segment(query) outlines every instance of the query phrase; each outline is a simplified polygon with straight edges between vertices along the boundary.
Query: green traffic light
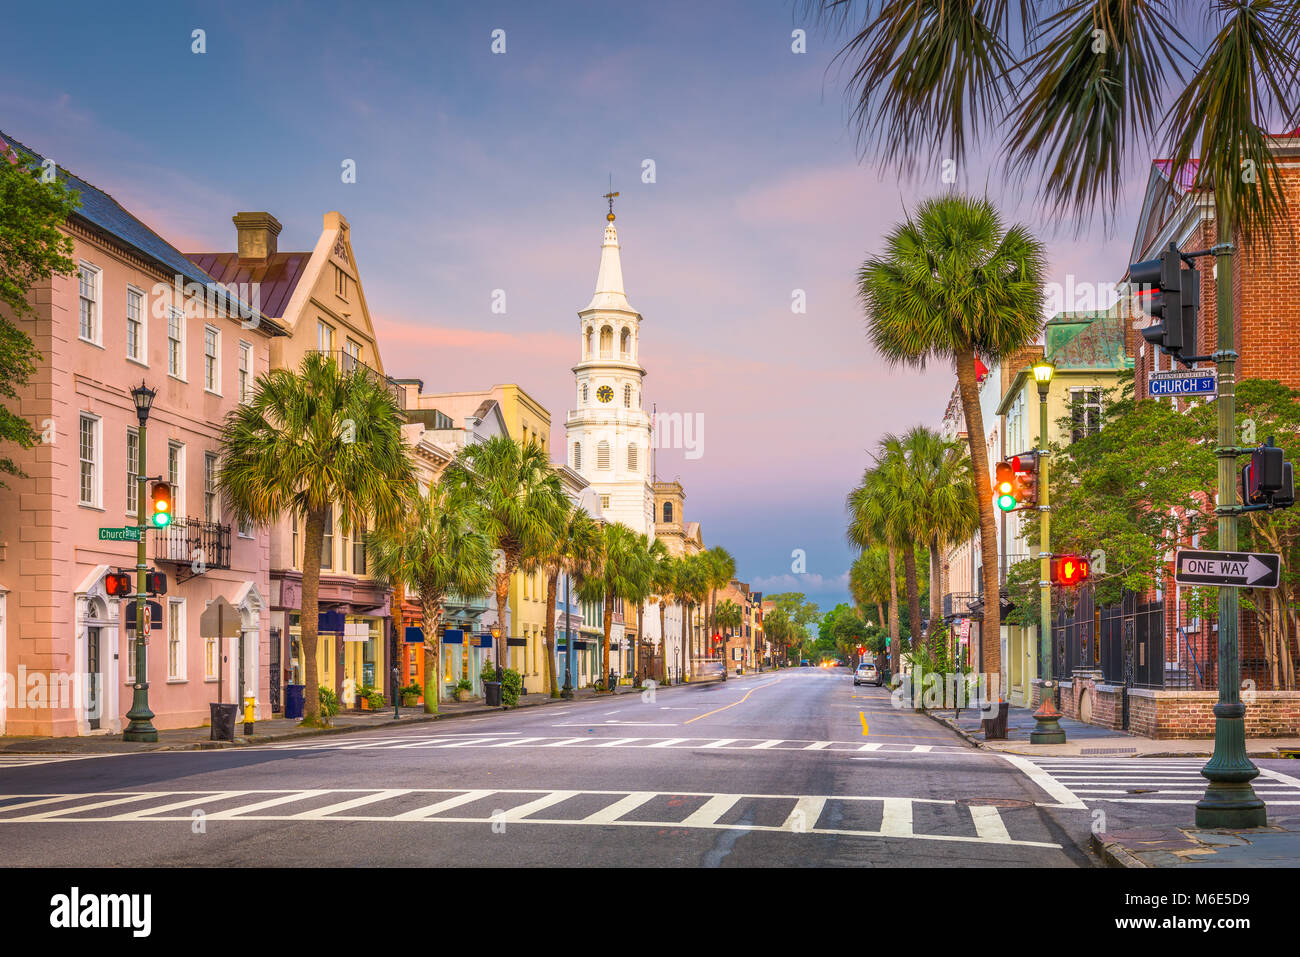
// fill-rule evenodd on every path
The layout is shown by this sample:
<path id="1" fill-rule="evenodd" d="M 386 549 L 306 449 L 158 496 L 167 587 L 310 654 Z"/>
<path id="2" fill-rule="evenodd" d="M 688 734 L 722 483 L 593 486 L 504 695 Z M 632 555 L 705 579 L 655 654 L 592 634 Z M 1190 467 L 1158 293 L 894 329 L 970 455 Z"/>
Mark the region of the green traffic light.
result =
<path id="1" fill-rule="evenodd" d="M 999 496 L 997 500 L 997 504 L 1000 509 L 1004 511 L 1009 511 L 1014 509 L 1017 503 L 1014 495 L 1005 494 Z"/>
<path id="2" fill-rule="evenodd" d="M 156 512 L 153 517 L 154 524 L 158 527 L 164 527 L 170 524 L 171 520 L 170 514 L 163 512 Z"/>

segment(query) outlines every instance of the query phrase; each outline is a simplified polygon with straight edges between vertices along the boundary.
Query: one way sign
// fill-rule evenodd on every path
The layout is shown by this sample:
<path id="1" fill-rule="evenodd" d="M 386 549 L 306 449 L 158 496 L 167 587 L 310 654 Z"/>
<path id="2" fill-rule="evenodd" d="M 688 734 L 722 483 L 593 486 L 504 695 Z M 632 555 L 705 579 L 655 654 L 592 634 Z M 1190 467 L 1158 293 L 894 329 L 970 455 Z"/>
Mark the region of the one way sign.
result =
<path id="1" fill-rule="evenodd" d="M 1176 554 L 1175 581 L 1182 585 L 1205 585 L 1227 587 L 1276 588 L 1279 583 L 1281 563 L 1280 555 L 1275 553 L 1254 553 L 1178 550 Z"/>

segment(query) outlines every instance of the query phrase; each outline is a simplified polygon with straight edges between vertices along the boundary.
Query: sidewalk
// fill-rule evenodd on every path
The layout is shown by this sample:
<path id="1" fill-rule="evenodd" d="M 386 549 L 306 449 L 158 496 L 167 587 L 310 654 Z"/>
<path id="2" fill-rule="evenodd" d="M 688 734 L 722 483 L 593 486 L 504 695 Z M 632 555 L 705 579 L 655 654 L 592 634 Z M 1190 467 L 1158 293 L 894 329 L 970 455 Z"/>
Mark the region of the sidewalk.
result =
<path id="1" fill-rule="evenodd" d="M 1266 828 L 1202 830 L 1191 827 L 1152 827 L 1092 834 L 1091 845 L 1108 866 L 1129 868 L 1168 867 L 1206 868 L 1237 867 L 1295 867 L 1300 858 L 1300 819 L 1291 817 Z"/>
<path id="2" fill-rule="evenodd" d="M 1008 717 L 1007 740 L 985 740 L 981 725 L 982 715 L 976 708 L 962 709 L 958 715 L 951 709 L 927 710 L 926 714 L 956 731 L 973 744 L 983 749 L 1027 756 L 1186 757 L 1209 757 L 1213 751 L 1213 739 L 1153 739 L 1100 727 L 1064 717 L 1058 722 L 1067 735 L 1065 744 L 1032 744 L 1029 736 L 1036 726 L 1031 709 L 1011 707 Z M 1260 758 L 1277 758 L 1279 748 L 1300 749 L 1300 738 L 1251 738 L 1246 741 L 1248 756 Z"/>
<path id="3" fill-rule="evenodd" d="M 400 708 L 400 718 L 395 720 L 392 705 L 380 712 L 350 711 L 336 715 L 331 728 L 317 729 L 300 727 L 297 719 L 271 718 L 256 722 L 254 735 L 242 737 L 243 721 L 235 721 L 235 743 L 211 741 L 209 725 L 190 728 L 159 730 L 157 743 L 125 742 L 120 733 L 69 737 L 0 737 L 0 754 L 37 754 L 60 753 L 95 754 L 212 749 L 263 744 L 297 738 L 371 730 L 390 730 L 411 725 L 554 704 L 568 704 L 597 697 L 616 697 L 584 687 L 576 691 L 574 699 L 553 699 L 545 692 L 523 695 L 515 709 L 486 707 L 481 700 L 466 702 L 442 702 L 436 715 L 425 714 L 422 706 Z M 641 694 L 640 690 L 622 685 L 616 695 Z M 656 694 L 698 683 L 657 687 Z"/>

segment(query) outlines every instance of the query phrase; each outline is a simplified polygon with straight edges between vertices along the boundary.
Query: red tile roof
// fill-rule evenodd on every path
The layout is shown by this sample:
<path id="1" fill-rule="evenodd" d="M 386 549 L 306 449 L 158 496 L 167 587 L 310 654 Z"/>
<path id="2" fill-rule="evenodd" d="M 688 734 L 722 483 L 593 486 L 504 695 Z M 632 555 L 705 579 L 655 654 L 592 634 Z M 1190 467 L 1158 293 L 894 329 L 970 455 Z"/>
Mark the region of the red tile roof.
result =
<path id="1" fill-rule="evenodd" d="M 311 256 L 311 252 L 291 252 L 277 253 L 265 260 L 241 260 L 236 252 L 223 253 L 185 253 L 186 257 L 222 283 L 258 283 L 260 287 L 260 308 L 263 315 L 281 319 Z"/>

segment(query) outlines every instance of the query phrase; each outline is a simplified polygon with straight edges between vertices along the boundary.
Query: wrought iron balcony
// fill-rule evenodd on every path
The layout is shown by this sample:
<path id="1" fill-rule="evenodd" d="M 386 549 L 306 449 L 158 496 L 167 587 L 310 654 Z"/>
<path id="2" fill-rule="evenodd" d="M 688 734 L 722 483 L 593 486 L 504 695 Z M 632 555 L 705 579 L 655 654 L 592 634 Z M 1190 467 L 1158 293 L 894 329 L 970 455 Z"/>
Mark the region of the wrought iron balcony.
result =
<path id="1" fill-rule="evenodd" d="M 231 526 L 188 518 L 176 518 L 166 527 L 153 529 L 153 558 L 155 562 L 171 564 L 177 568 L 175 580 L 179 583 L 211 569 L 230 569 Z"/>
<path id="2" fill-rule="evenodd" d="M 379 372 L 351 354 L 342 350 L 317 350 L 335 361 L 346 374 L 358 369 L 366 374 L 379 386 L 393 396 L 398 406 L 402 411 L 406 411 L 406 391 L 402 386 L 389 377 Z"/>

